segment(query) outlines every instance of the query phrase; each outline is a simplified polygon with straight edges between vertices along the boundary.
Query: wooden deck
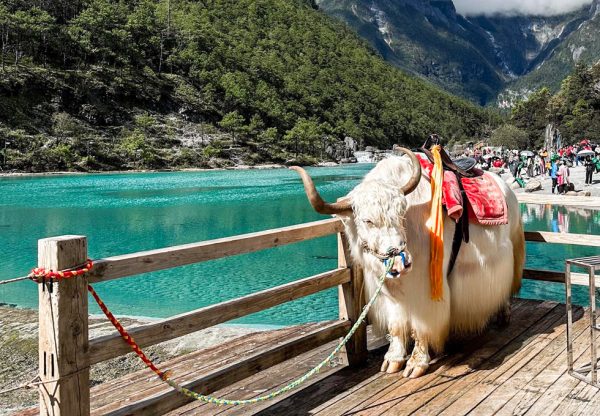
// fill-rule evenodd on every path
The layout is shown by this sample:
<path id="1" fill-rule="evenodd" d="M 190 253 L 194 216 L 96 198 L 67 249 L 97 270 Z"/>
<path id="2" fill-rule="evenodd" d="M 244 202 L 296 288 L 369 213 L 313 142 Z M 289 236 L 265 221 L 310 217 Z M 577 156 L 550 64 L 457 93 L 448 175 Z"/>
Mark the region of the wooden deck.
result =
<path id="1" fill-rule="evenodd" d="M 338 268 L 149 324 L 127 329 L 143 348 L 334 287 L 338 287 L 339 319 L 249 335 L 210 349 L 194 352 L 160 364 L 162 370 L 172 370 L 174 380 L 186 388 L 229 398 L 251 398 L 281 387 L 302 375 L 325 357 L 358 317 L 364 301 L 360 294 L 363 281 L 362 270 L 349 257 L 349 243 L 338 218 L 220 239 L 98 259 L 92 272 L 77 279 L 63 279 L 54 286 L 47 282 L 40 283 L 39 376 L 42 382 L 39 406 L 21 414 L 86 415 L 203 415 L 226 414 L 293 415 L 510 414 L 600 414 L 600 395 L 596 389 L 566 374 L 565 306 L 553 302 L 516 300 L 513 305 L 513 319 L 507 328 L 494 328 L 448 347 L 446 355 L 435 360 L 426 376 L 413 380 L 378 372 L 385 350 L 382 342 L 371 336 L 369 349 L 366 328 L 361 326 L 347 344 L 338 363 L 323 370 L 300 389 L 271 401 L 245 407 L 219 407 L 191 401 L 159 380 L 147 369 L 89 389 L 89 366 L 130 352 L 118 333 L 89 339 L 88 328 L 87 282 L 94 283 L 246 253 L 334 234 L 338 237 Z M 54 270 L 74 268 L 87 258 L 87 242 L 85 236 L 62 236 L 38 241 L 39 266 Z M 526 232 L 526 241 L 548 244 L 558 243 L 600 246 L 599 236 Z M 582 357 L 589 344 L 589 330 L 580 307 L 575 314 L 576 358 L 580 365 L 590 362 Z M 524 276 L 530 279 L 564 283 L 564 272 L 525 269 Z M 587 277 L 575 273 L 573 283 L 587 284 Z"/>
<path id="2" fill-rule="evenodd" d="M 198 402 L 186 403 L 183 396 L 175 395 L 168 400 L 182 400 L 183 406 L 166 414 L 171 416 L 212 415 L 372 415 L 436 414 L 453 415 L 471 414 L 600 415 L 600 391 L 569 376 L 566 372 L 565 305 L 547 301 L 514 300 L 511 323 L 505 328 L 492 327 L 483 334 L 451 345 L 446 355 L 435 360 L 428 374 L 418 379 L 405 379 L 398 375 L 379 373 L 379 367 L 386 349 L 381 341 L 370 336 L 370 350 L 367 364 L 356 371 L 338 363 L 319 374 L 302 389 L 283 396 L 277 400 L 244 407 L 219 407 Z M 245 359 L 277 344 L 301 337 L 329 323 L 320 323 L 249 335 L 223 346 L 196 352 L 161 364 L 162 368 L 172 369 L 177 380 L 181 381 L 209 373 L 220 366 Z M 170 389 L 157 380 L 149 370 L 142 370 L 118 380 L 91 388 L 91 414 L 135 414 L 136 402 L 152 400 L 161 391 Z M 336 340 L 259 373 L 260 367 L 252 368 L 253 375 L 214 394 L 230 398 L 249 398 L 265 394 L 288 383 L 314 366 L 332 350 Z M 589 343 L 589 328 L 581 307 L 575 310 L 574 336 L 576 340 L 575 355 L 576 363 L 583 363 Z M 162 414 L 161 402 L 143 410 L 143 414 Z"/>
<path id="3" fill-rule="evenodd" d="M 360 370 L 352 370 L 343 366 L 328 369 L 304 389 L 277 401 L 239 408 L 214 407 L 200 403 L 191 403 L 167 414 L 171 416 L 208 415 L 404 415 L 412 414 L 433 415 L 493 414 L 508 415 L 518 414 L 539 415 L 600 415 L 600 390 L 573 378 L 566 373 L 566 314 L 564 305 L 546 301 L 516 300 L 513 304 L 513 313 L 510 325 L 505 328 L 492 327 L 484 334 L 450 346 L 448 354 L 435 361 L 429 373 L 419 379 L 405 379 L 398 375 L 380 374 L 379 369 L 386 347 L 371 349 L 367 365 Z M 310 368 L 331 349 L 333 343 L 298 357 L 291 363 L 284 363 L 216 393 L 229 397 L 245 398 L 267 393 L 272 388 L 282 385 Z M 574 351 L 577 364 L 583 362 L 586 350 L 589 355 L 589 328 L 579 307 L 575 312 L 574 335 L 577 343 Z"/>

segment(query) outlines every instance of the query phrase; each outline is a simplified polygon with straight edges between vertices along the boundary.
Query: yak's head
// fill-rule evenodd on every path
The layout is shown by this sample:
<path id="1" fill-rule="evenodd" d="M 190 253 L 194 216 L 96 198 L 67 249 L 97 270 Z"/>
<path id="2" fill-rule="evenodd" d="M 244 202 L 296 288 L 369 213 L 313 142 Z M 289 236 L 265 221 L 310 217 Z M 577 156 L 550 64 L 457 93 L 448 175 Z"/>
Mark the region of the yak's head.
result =
<path id="1" fill-rule="evenodd" d="M 384 270 L 389 261 L 393 258 L 393 265 L 388 276 L 395 277 L 410 271 L 412 259 L 407 249 L 407 239 L 404 223 L 408 205 L 406 196 L 417 188 L 421 177 L 421 166 L 414 153 L 404 148 L 397 148 L 409 157 L 384 159 L 345 197 L 334 203 L 325 202 L 318 193 L 312 180 L 304 169 L 297 167 L 290 168 L 300 173 L 306 193 L 311 204 L 316 211 L 322 214 L 335 214 L 343 219 L 349 235 L 352 239 L 353 249 L 364 262 L 379 263 L 378 269 Z"/>

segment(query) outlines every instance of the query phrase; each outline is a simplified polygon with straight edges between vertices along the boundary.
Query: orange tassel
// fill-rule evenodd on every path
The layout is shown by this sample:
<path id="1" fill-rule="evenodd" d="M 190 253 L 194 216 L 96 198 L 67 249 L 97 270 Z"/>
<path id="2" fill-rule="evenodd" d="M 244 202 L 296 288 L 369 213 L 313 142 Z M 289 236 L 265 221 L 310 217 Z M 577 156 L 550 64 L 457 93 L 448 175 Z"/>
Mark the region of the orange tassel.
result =
<path id="1" fill-rule="evenodd" d="M 431 150 L 434 160 L 434 164 L 431 176 L 432 199 L 430 217 L 426 225 L 430 231 L 430 250 L 431 254 L 430 265 L 430 277 L 431 299 L 438 301 L 443 299 L 443 261 L 444 253 L 443 230 L 442 192 L 443 180 L 443 169 L 441 157 L 441 147 L 438 145 L 434 145 Z"/>

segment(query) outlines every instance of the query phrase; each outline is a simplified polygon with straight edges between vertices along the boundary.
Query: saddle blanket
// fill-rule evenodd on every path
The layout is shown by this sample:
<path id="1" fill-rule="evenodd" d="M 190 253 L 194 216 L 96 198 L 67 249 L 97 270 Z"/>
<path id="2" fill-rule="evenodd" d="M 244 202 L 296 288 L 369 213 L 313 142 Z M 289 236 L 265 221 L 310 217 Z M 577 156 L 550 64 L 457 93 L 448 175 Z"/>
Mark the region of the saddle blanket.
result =
<path id="1" fill-rule="evenodd" d="M 483 225 L 502 225 L 508 223 L 507 204 L 501 189 L 490 173 L 484 172 L 479 170 L 479 175 L 470 178 L 466 177 L 462 178 L 462 184 L 469 202 L 468 207 L 469 221 Z M 462 215 L 464 208 L 457 177 L 453 172 L 444 170 L 444 176 L 442 192 L 442 201 L 446 208 L 447 214 L 457 222 Z M 423 155 L 418 155 L 422 168 L 430 178 L 433 166 L 433 164 Z"/>

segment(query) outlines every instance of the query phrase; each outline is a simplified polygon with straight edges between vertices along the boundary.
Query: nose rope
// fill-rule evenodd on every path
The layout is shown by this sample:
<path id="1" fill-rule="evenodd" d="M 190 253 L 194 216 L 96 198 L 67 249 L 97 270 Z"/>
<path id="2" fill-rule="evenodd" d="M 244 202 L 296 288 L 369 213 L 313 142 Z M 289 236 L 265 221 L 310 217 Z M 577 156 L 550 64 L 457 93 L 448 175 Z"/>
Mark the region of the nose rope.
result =
<path id="1" fill-rule="evenodd" d="M 401 256 L 404 261 L 405 259 L 404 253 L 406 245 L 402 243 L 402 248 L 394 247 L 389 247 L 384 254 L 380 253 L 377 251 L 370 248 L 367 243 L 363 241 L 361 245 L 364 251 L 376 257 L 383 262 L 384 261 L 397 256 Z"/>
<path id="2" fill-rule="evenodd" d="M 407 263 L 407 259 L 405 251 L 406 244 L 402 244 L 402 248 L 394 247 L 390 247 L 386 250 L 385 254 L 383 254 L 371 249 L 366 242 L 363 241 L 361 245 L 365 252 L 371 254 L 377 258 L 383 263 L 386 268 L 386 277 L 391 278 L 397 277 L 400 273 L 392 270 L 393 265 L 393 261 L 396 256 L 400 257 L 405 268 L 411 265 Z"/>

